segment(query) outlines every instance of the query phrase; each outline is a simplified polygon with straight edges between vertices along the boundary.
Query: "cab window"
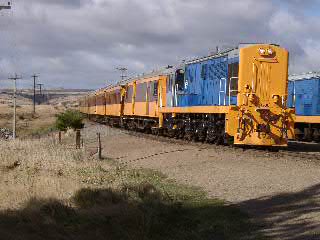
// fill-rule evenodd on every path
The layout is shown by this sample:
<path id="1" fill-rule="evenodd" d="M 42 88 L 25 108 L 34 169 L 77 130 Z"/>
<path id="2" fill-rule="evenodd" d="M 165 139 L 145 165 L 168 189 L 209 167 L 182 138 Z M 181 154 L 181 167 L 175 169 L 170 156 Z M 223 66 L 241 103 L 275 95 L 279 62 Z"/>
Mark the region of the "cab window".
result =
<path id="1" fill-rule="evenodd" d="M 181 91 L 185 90 L 184 89 L 185 84 L 184 81 L 184 77 L 185 73 L 183 69 L 180 69 L 176 71 L 176 85 L 178 86 L 178 90 Z"/>

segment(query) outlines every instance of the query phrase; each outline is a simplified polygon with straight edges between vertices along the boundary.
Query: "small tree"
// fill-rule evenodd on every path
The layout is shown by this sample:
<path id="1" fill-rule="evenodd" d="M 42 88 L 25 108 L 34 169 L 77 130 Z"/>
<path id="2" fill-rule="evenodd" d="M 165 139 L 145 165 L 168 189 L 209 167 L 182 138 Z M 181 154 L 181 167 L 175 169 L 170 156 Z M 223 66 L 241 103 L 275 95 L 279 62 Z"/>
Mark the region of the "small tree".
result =
<path id="1" fill-rule="evenodd" d="M 57 119 L 56 120 L 56 128 L 61 131 L 65 131 L 70 128 L 74 129 L 74 130 L 83 128 L 84 126 L 83 122 L 82 124 L 83 118 L 82 114 L 78 111 L 72 110 L 67 110 L 66 112 L 56 115 Z"/>

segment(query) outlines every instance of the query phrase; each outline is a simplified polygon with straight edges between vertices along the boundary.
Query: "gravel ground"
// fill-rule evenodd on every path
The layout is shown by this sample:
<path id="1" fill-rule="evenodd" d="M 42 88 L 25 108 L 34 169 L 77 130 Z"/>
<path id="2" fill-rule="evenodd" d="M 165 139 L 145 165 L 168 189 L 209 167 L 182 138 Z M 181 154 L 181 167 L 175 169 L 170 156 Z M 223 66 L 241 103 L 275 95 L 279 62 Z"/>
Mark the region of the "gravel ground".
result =
<path id="1" fill-rule="evenodd" d="M 200 187 L 206 190 L 211 198 L 225 199 L 228 203 L 237 205 L 252 215 L 254 220 L 260 225 L 263 232 L 274 239 L 290 239 L 294 240 L 301 239 L 311 240 L 320 238 L 320 161 L 316 160 L 312 156 L 301 159 L 297 157 L 285 156 L 281 154 L 264 151 L 246 150 L 228 147 L 209 145 L 199 145 L 183 143 L 171 143 L 133 136 L 127 134 L 116 129 L 112 129 L 102 126 L 95 127 L 91 126 L 86 130 L 93 131 L 103 131 L 103 154 L 124 164 L 128 164 L 135 168 L 149 168 L 159 170 L 178 182 Z M 300 145 L 301 150 L 315 152 L 320 149 L 319 145 Z M 299 147 L 299 143 L 294 143 L 295 152 Z"/>

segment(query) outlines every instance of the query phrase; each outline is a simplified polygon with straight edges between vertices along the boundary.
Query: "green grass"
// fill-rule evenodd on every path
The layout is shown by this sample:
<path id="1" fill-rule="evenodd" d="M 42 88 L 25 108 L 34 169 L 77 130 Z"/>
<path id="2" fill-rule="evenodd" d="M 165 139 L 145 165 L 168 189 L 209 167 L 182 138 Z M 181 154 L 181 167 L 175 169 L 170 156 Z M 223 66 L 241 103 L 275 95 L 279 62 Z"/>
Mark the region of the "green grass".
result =
<path id="1" fill-rule="evenodd" d="M 120 167 L 113 162 L 113 168 L 107 171 L 101 167 L 87 168 L 80 169 L 77 173 L 86 184 L 91 187 L 81 189 L 72 196 L 69 201 L 64 202 L 54 199 L 32 199 L 21 209 L 14 211 L 8 211 L 0 212 L 0 235 L 4 239 L 82 239 L 139 240 L 144 239 L 156 240 L 164 239 L 171 240 L 224 239 L 228 240 L 251 239 L 262 239 L 256 232 L 256 228 L 250 221 L 249 217 L 238 209 L 234 207 L 226 205 L 223 201 L 208 199 L 205 192 L 200 189 L 176 183 L 160 173 L 152 170 L 136 170 Z M 105 187 L 111 184 L 119 187 Z"/>

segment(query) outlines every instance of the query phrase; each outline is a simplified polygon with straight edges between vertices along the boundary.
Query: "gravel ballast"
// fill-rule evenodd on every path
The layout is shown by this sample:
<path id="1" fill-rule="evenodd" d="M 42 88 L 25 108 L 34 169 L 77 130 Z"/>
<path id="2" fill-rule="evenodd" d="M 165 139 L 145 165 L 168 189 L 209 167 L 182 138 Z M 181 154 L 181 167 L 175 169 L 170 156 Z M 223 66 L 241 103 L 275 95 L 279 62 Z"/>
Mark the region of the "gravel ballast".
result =
<path id="1" fill-rule="evenodd" d="M 147 138 L 132 136 L 116 129 L 110 129 L 104 126 L 97 126 L 94 131 L 104 131 L 108 133 L 103 139 L 103 155 L 136 168 L 147 168 L 159 170 L 180 183 L 201 187 L 207 191 L 210 197 L 222 199 L 243 209 L 253 216 L 254 221 L 258 222 L 263 232 L 274 239 L 320 239 L 320 162 L 314 160 L 312 155 L 302 158 L 283 155 L 276 152 L 244 150 L 236 148 L 211 145 L 199 145 L 184 143 L 168 143 Z M 317 149 L 318 145 L 312 145 L 313 152 Z M 90 126 L 88 130 L 94 127 Z"/>

